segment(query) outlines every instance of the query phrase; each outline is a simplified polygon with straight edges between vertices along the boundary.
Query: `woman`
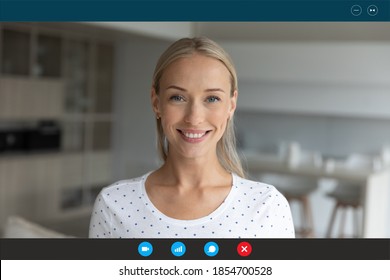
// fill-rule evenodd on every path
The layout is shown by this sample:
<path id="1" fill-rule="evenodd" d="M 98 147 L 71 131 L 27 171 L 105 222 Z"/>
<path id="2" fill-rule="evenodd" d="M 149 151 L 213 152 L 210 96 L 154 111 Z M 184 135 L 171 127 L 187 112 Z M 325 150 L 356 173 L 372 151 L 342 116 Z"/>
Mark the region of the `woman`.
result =
<path id="1" fill-rule="evenodd" d="M 185 38 L 175 42 L 161 55 L 154 72 L 151 94 L 151 103 L 157 121 L 158 147 L 163 163 L 160 168 L 141 177 L 118 182 L 102 190 L 95 203 L 90 226 L 90 237 L 95 238 L 113 237 L 126 238 L 262 238 L 294 237 L 294 232 L 290 209 L 286 199 L 272 186 L 244 179 L 244 173 L 235 149 L 235 139 L 233 127 L 233 116 L 236 108 L 238 91 L 236 71 L 228 54 L 216 43 L 206 38 Z"/>

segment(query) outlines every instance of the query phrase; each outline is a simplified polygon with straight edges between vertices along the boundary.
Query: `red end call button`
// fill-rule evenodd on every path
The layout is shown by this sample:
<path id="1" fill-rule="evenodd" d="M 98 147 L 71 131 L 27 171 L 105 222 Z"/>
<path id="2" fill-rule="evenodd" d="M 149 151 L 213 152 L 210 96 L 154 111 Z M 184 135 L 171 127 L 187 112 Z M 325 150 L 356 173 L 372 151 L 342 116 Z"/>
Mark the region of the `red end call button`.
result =
<path id="1" fill-rule="evenodd" d="M 246 242 L 240 242 L 237 247 L 237 251 L 240 256 L 245 257 L 249 256 L 250 255 L 252 251 L 252 247 L 250 243 Z"/>

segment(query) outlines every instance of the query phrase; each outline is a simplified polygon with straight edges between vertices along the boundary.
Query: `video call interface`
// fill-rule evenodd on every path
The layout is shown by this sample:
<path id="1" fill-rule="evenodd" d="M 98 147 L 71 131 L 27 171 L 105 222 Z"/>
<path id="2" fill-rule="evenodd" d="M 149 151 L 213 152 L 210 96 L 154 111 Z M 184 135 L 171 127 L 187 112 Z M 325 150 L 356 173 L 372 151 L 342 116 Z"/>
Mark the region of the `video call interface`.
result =
<path id="1" fill-rule="evenodd" d="M 296 279 L 361 278 L 390 279 L 390 59 L 390 1 L 252 0 L 175 1 L 155 0 L 20 1 L 0 0 L 0 229 L 1 279 L 171 279 Z M 163 184 L 183 174 L 205 179 L 206 186 L 220 184 L 211 190 L 173 192 Z M 184 46 L 203 48 L 194 55 L 185 53 Z M 205 166 L 215 171 L 213 176 L 198 176 Z M 226 136 L 230 128 L 235 137 Z"/>

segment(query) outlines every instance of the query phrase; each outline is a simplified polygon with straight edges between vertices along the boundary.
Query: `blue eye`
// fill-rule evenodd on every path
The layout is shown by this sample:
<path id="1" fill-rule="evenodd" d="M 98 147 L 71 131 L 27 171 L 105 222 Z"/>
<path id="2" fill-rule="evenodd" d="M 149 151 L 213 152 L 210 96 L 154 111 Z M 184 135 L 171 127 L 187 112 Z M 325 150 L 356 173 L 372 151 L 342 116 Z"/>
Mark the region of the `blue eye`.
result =
<path id="1" fill-rule="evenodd" d="M 207 102 L 212 103 L 214 103 L 220 101 L 220 98 L 215 96 L 211 96 L 207 98 Z"/>
<path id="2" fill-rule="evenodd" d="M 170 97 L 169 100 L 176 101 L 177 102 L 182 101 L 185 99 L 181 96 L 177 95 L 174 95 Z"/>

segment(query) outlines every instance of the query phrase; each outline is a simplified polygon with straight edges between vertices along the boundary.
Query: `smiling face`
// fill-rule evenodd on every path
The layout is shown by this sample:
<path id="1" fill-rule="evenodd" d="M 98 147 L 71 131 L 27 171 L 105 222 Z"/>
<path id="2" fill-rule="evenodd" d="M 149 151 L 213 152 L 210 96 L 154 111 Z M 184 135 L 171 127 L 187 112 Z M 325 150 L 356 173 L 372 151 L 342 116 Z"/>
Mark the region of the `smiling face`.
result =
<path id="1" fill-rule="evenodd" d="M 153 109 L 157 116 L 161 118 L 161 124 L 165 135 L 169 143 L 169 149 L 168 156 L 192 158 L 216 156 L 216 147 L 224 132 L 229 118 L 231 118 L 236 107 L 237 94 L 236 90 L 231 96 L 231 81 L 229 72 L 223 63 L 216 59 L 198 54 L 194 54 L 188 57 L 178 59 L 168 66 L 164 71 L 160 81 L 158 94 L 152 89 L 152 103 Z"/>

